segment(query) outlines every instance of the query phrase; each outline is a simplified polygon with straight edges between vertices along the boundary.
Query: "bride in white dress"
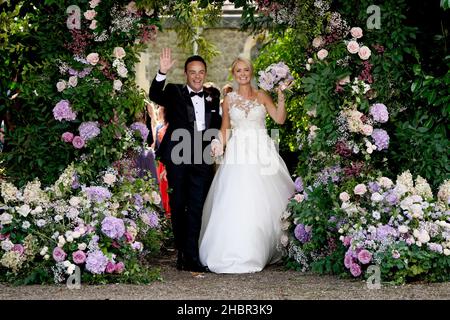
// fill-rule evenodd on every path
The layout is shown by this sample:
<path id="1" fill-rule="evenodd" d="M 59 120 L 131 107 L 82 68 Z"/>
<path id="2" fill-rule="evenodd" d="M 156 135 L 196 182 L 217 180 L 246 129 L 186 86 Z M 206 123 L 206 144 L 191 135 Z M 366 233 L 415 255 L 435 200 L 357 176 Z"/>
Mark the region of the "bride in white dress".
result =
<path id="1" fill-rule="evenodd" d="M 223 161 L 214 178 L 204 205 L 200 241 L 200 262 L 216 273 L 248 273 L 261 271 L 267 264 L 276 262 L 281 259 L 280 244 L 281 230 L 280 217 L 295 189 L 294 184 L 286 167 L 265 127 L 266 112 L 279 124 L 285 123 L 286 115 L 283 92 L 279 89 L 277 107 L 272 101 L 269 95 L 252 87 L 251 82 L 253 71 L 250 61 L 238 57 L 232 65 L 233 77 L 239 86 L 236 92 L 229 93 L 224 99 L 221 131 L 223 139 L 212 142 L 212 153 L 216 156 L 222 154 L 226 144 Z"/>

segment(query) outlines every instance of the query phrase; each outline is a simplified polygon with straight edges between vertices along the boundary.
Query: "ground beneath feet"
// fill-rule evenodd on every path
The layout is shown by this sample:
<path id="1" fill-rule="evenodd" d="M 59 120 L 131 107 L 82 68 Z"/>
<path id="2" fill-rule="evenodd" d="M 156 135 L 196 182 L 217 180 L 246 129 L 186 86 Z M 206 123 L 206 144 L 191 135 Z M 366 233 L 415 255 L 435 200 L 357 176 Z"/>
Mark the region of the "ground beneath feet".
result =
<path id="1" fill-rule="evenodd" d="M 184 271 L 177 271 L 174 266 L 175 259 L 173 254 L 161 258 L 154 262 L 160 265 L 162 280 L 146 285 L 128 285 L 122 284 L 100 285 L 81 285 L 81 289 L 69 289 L 65 286 L 49 285 L 38 285 L 14 287 L 9 285 L 0 284 L 0 300 L 19 299 L 33 300 L 38 299 L 95 299 L 106 300 L 122 299 L 181 300 L 204 299 L 235 300 L 239 299 L 248 300 L 278 300 L 341 299 L 345 300 L 354 299 L 450 299 L 450 282 L 433 284 L 419 283 L 397 286 L 382 284 L 381 289 L 368 289 L 365 282 L 339 278 L 334 276 L 320 276 L 312 274 L 304 274 L 293 271 L 285 271 L 281 265 L 270 266 L 260 273 L 232 275 L 222 274 L 197 274 Z"/>

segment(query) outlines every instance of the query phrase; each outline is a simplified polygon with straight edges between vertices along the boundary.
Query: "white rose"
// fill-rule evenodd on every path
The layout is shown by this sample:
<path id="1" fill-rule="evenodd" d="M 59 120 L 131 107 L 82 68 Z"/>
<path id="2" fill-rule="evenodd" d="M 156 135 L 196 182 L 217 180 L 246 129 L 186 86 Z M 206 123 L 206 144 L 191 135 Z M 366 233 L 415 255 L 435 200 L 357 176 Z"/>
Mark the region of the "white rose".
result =
<path id="1" fill-rule="evenodd" d="M 31 209 L 29 205 L 27 204 L 25 204 L 19 207 L 16 207 L 17 214 L 18 212 L 21 216 L 25 217 L 29 216 L 28 215 L 31 211 Z"/>
<path id="2" fill-rule="evenodd" d="M 73 239 L 77 239 L 81 236 L 80 232 L 76 231 L 72 234 Z"/>
<path id="3" fill-rule="evenodd" d="M 122 84 L 121 80 L 114 80 L 113 84 L 113 88 L 117 91 L 120 91 L 122 87 L 123 84 Z"/>
<path id="4" fill-rule="evenodd" d="M 0 221 L 2 225 L 4 225 L 12 223 L 13 216 L 12 215 L 5 212 L 1 215 L 0 216 Z"/>
<path id="5" fill-rule="evenodd" d="M 78 79 L 77 76 L 70 76 L 68 82 L 69 86 L 73 87 L 77 86 Z"/>
<path id="6" fill-rule="evenodd" d="M 108 173 L 103 177 L 104 184 L 105 183 L 109 185 L 113 185 L 116 181 L 116 176 L 112 174 Z"/>
<path id="7" fill-rule="evenodd" d="M 153 203 L 157 205 L 161 202 L 161 198 L 159 194 L 155 191 L 153 191 L 151 196 L 152 196 Z"/>
<path id="8" fill-rule="evenodd" d="M 409 228 L 407 226 L 403 225 L 402 225 L 398 227 L 398 231 L 403 234 L 408 232 Z"/>
<path id="9" fill-rule="evenodd" d="M 57 83 L 56 85 L 58 92 L 62 92 L 65 88 L 66 90 L 66 82 L 63 80 L 62 80 L 58 82 Z"/>
<path id="10" fill-rule="evenodd" d="M 338 233 L 342 234 L 343 232 L 344 234 L 344 231 L 341 227 L 338 231 Z"/>
<path id="11" fill-rule="evenodd" d="M 74 237 L 70 236 L 68 237 L 67 237 L 66 241 L 70 243 L 73 242 L 73 238 Z"/>
<path id="12" fill-rule="evenodd" d="M 91 65 L 95 65 L 97 64 L 99 60 L 99 56 L 98 53 L 91 53 L 87 55 L 86 59 Z"/>
<path id="13" fill-rule="evenodd" d="M 346 192 L 342 192 L 341 194 L 340 192 L 339 198 L 342 202 L 346 202 L 350 200 L 350 197 L 348 193 Z"/>
<path id="14" fill-rule="evenodd" d="M 307 61 L 309 64 L 313 64 L 314 63 L 314 59 L 310 58 L 309 57 Z"/>
<path id="15" fill-rule="evenodd" d="M 67 274 L 72 275 L 75 270 L 75 266 L 76 265 L 72 264 L 67 268 Z"/>
<path id="16" fill-rule="evenodd" d="M 366 46 L 364 46 L 360 48 L 358 53 L 359 57 L 363 60 L 368 60 L 371 55 L 371 50 Z"/>
<path id="17" fill-rule="evenodd" d="M 38 206 L 30 212 L 32 213 L 30 214 L 34 215 L 39 214 L 43 212 L 43 208 L 40 206 Z"/>
<path id="18" fill-rule="evenodd" d="M 44 257 L 44 260 L 49 260 L 50 257 L 47 253 Z"/>
<path id="19" fill-rule="evenodd" d="M 325 49 L 321 49 L 317 54 L 318 59 L 321 60 L 325 59 L 328 55 L 328 51 Z"/>
<path id="20" fill-rule="evenodd" d="M 40 254 L 42 256 L 46 255 L 46 254 L 48 251 L 48 247 L 45 246 L 41 249 Z"/>
<path id="21" fill-rule="evenodd" d="M 352 37 L 357 38 L 357 39 L 362 37 L 363 36 L 363 32 L 361 28 L 357 27 L 352 27 L 354 28 L 351 28 L 350 32 L 352 36 Z"/>
<path id="22" fill-rule="evenodd" d="M 1 242 L 1 248 L 5 251 L 10 251 L 14 246 L 14 244 L 8 239 L 7 239 Z"/>
<path id="23" fill-rule="evenodd" d="M 450 250 L 449 249 L 445 249 L 444 248 L 443 253 L 445 256 L 449 256 L 450 254 Z"/>
<path id="24" fill-rule="evenodd" d="M 74 197 L 76 196 L 72 197 L 69 201 L 69 204 L 73 207 L 78 207 L 81 201 L 81 198 L 79 197 Z"/>
<path id="25" fill-rule="evenodd" d="M 30 222 L 26 221 L 24 221 L 22 225 L 23 230 L 24 229 L 28 229 L 31 225 Z"/>
<path id="26" fill-rule="evenodd" d="M 68 268 L 71 264 L 71 262 L 67 260 L 66 259 L 63 263 L 64 267 Z"/>
<path id="27" fill-rule="evenodd" d="M 390 188 L 393 184 L 392 180 L 386 177 L 382 177 L 378 179 L 379 184 L 383 187 L 386 188 Z"/>
<path id="28" fill-rule="evenodd" d="M 115 47 L 113 51 L 113 54 L 115 58 L 121 59 L 125 57 L 126 55 L 126 54 L 125 50 L 121 47 Z"/>
<path id="29" fill-rule="evenodd" d="M 372 194 L 371 199 L 374 202 L 380 202 L 383 200 L 383 196 L 380 193 L 376 192 Z"/>
<path id="30" fill-rule="evenodd" d="M 119 76 L 124 78 L 127 77 L 128 71 L 126 67 L 122 65 L 120 65 L 119 67 L 118 65 L 117 71 L 119 75 Z"/>
<path id="31" fill-rule="evenodd" d="M 362 194 L 366 193 L 367 189 L 365 185 L 363 184 L 359 184 L 357 185 L 356 185 L 354 189 L 354 193 L 357 195 L 364 195 Z"/>
<path id="32" fill-rule="evenodd" d="M 360 50 L 359 44 L 355 41 L 351 40 L 353 41 L 349 41 L 349 43 L 347 45 L 347 49 L 350 53 L 355 54 L 359 52 Z"/>
<path id="33" fill-rule="evenodd" d="M 84 251 L 87 247 L 86 243 L 82 243 L 78 245 L 78 249 Z"/>
<path id="34" fill-rule="evenodd" d="M 305 66 L 307 71 L 310 71 L 311 69 L 311 65 L 310 64 L 306 64 Z"/>

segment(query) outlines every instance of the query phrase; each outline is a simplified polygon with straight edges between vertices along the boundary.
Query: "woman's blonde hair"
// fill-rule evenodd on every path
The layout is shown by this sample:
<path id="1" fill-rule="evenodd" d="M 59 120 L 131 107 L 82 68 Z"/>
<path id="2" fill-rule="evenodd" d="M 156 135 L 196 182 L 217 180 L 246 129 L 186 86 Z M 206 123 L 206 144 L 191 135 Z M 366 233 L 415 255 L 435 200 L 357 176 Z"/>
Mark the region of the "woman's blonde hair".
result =
<path id="1" fill-rule="evenodd" d="M 231 73 L 233 74 L 235 68 L 238 62 L 242 62 L 243 63 L 247 66 L 248 66 L 252 75 L 253 75 L 253 70 L 254 72 L 253 66 L 250 60 L 246 58 L 242 57 L 237 57 L 233 62 L 231 66 Z"/>

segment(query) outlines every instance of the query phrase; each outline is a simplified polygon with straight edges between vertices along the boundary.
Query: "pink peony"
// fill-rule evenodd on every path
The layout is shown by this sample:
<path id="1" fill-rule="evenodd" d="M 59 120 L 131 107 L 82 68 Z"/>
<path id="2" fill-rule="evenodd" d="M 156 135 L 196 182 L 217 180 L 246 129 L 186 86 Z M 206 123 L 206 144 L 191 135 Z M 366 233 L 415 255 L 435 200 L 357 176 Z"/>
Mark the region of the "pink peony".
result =
<path id="1" fill-rule="evenodd" d="M 72 141 L 73 146 L 77 149 L 80 149 L 84 147 L 85 143 L 85 141 L 79 136 L 75 136 Z"/>
<path id="2" fill-rule="evenodd" d="M 350 32 L 352 36 L 352 37 L 357 38 L 357 39 L 362 37 L 363 36 L 363 32 L 361 28 L 357 27 L 352 27 L 354 28 L 351 28 Z"/>
<path id="3" fill-rule="evenodd" d="M 64 142 L 69 143 L 73 142 L 74 134 L 70 132 L 66 132 L 62 134 L 62 138 Z"/>
<path id="4" fill-rule="evenodd" d="M 116 268 L 115 264 L 110 261 L 109 261 L 106 266 L 106 273 L 112 273 L 114 272 Z"/>
<path id="5" fill-rule="evenodd" d="M 348 269 L 350 268 L 353 263 L 353 257 L 352 259 L 351 255 L 345 255 L 344 262 L 345 267 Z"/>
<path id="6" fill-rule="evenodd" d="M 358 53 L 359 57 L 363 60 L 368 60 L 371 55 L 371 50 L 366 46 L 364 46 L 360 48 Z"/>
<path id="7" fill-rule="evenodd" d="M 55 247 L 53 251 L 53 257 L 56 262 L 60 262 L 64 261 L 67 255 L 60 247 Z"/>
<path id="8" fill-rule="evenodd" d="M 321 49 L 317 54 L 318 59 L 321 60 L 325 59 L 328 55 L 328 51 L 325 49 Z"/>
<path id="9" fill-rule="evenodd" d="M 355 277 L 359 277 L 357 276 L 361 275 L 361 268 L 357 263 L 353 263 L 352 265 L 351 263 L 350 270 L 351 274 Z"/>
<path id="10" fill-rule="evenodd" d="M 364 249 L 358 253 L 358 260 L 363 264 L 368 264 L 372 259 L 372 254 L 368 251 Z"/>
<path id="11" fill-rule="evenodd" d="M 360 48 L 358 43 L 357 42 L 352 40 L 353 41 L 349 41 L 349 43 L 347 45 L 347 49 L 350 53 L 355 54 L 359 52 Z"/>
<path id="12" fill-rule="evenodd" d="M 115 266 L 115 272 L 120 274 L 121 273 L 124 271 L 125 267 L 124 263 L 122 262 L 118 262 Z"/>
<path id="13" fill-rule="evenodd" d="M 99 57 L 98 53 L 91 53 L 87 55 L 86 60 L 92 65 L 96 65 L 99 61 Z"/>
<path id="14" fill-rule="evenodd" d="M 86 260 L 86 254 L 81 250 L 77 250 L 79 251 L 73 252 L 72 257 L 75 264 L 81 264 L 85 262 Z"/>

